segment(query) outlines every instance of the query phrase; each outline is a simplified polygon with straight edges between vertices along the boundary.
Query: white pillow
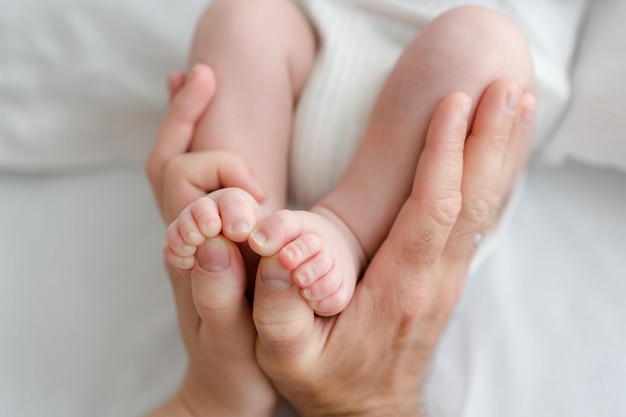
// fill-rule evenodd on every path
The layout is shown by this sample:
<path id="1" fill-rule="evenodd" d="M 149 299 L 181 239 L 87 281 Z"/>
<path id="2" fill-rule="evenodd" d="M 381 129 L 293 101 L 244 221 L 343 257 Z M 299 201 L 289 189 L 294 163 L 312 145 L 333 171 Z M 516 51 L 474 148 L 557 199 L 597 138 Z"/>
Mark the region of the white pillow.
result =
<path id="1" fill-rule="evenodd" d="M 131 161 L 143 161 L 150 148 L 167 102 L 165 79 L 167 73 L 176 68 L 184 68 L 191 35 L 200 12 L 208 3 L 204 0 L 189 0 L 155 3 L 149 0 L 128 1 L 124 0 L 64 0 L 52 2 L 48 0 L 9 0 L 0 13 L 0 137 L 0 169 L 35 170 L 63 169 Z"/>
<path id="2" fill-rule="evenodd" d="M 559 160 L 570 158 L 597 166 L 616 168 L 626 171 L 626 31 L 624 27 L 626 20 L 626 0 L 596 0 L 592 6 L 587 27 L 584 32 L 578 57 L 573 76 L 573 93 L 571 105 L 547 152 L 549 158 Z"/>

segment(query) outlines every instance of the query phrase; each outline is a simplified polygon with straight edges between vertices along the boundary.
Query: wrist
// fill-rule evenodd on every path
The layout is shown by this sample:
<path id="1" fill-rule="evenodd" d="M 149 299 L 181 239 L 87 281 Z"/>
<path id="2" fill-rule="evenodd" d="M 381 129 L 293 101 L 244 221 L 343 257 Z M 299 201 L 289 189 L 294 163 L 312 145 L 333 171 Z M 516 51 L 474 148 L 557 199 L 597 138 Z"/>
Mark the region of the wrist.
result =
<path id="1" fill-rule="evenodd" d="M 423 414 L 417 412 L 411 412 L 407 413 L 400 411 L 400 412 L 393 410 L 378 411 L 374 411 L 368 410 L 369 411 L 350 413 L 341 412 L 337 413 L 323 413 L 301 414 L 301 417 L 423 417 Z"/>
<path id="2" fill-rule="evenodd" d="M 185 405 L 180 396 L 177 394 L 165 403 L 145 416 L 143 417 L 195 417 Z"/>
<path id="3" fill-rule="evenodd" d="M 317 408 L 309 410 L 299 410 L 302 417 L 424 417 L 418 404 L 411 404 L 393 405 L 387 404 L 378 406 L 368 402 L 362 404 L 358 407 L 351 408 L 339 407 L 328 407 L 324 409 Z"/>
<path id="4" fill-rule="evenodd" d="M 269 396 L 264 390 L 257 392 L 252 389 L 244 389 L 240 386 L 231 386 L 225 390 L 221 390 L 214 385 L 205 381 L 198 381 L 197 375 L 192 375 L 188 373 L 173 401 L 177 403 L 179 414 L 173 414 L 168 417 L 269 417 L 273 416 L 279 397 L 273 392 Z M 184 413 L 179 409 L 184 409 Z M 223 381 L 226 387 L 226 381 Z"/>

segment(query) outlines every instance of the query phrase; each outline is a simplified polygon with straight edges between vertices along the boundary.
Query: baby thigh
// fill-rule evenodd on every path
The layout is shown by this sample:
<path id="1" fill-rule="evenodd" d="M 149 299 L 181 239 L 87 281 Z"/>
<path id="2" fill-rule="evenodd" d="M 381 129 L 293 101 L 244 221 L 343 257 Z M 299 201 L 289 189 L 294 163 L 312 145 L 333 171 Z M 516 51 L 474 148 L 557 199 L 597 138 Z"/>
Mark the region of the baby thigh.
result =
<path id="1" fill-rule="evenodd" d="M 378 128 L 389 130 L 391 120 L 398 128 L 420 133 L 417 146 L 422 147 L 428 124 L 436 106 L 448 95 L 454 92 L 464 92 L 472 98 L 474 110 L 487 86 L 498 80 L 507 80 L 517 83 L 522 89 L 533 91 L 533 65 L 527 41 L 517 27 L 505 16 L 491 9 L 478 6 L 463 6 L 451 10 L 441 15 L 424 28 L 414 40 L 407 46 L 390 75 L 375 106 L 367 133 Z"/>
<path id="2" fill-rule="evenodd" d="M 533 66 L 526 40 L 514 24 L 503 15 L 484 7 L 466 6 L 447 11 L 427 25 L 405 49 L 387 79 L 375 103 L 364 135 L 346 172 L 335 189 L 322 203 L 346 219 L 349 227 L 354 231 L 369 257 L 374 253 L 386 235 L 402 204 L 409 195 L 417 163 L 431 118 L 436 107 L 445 97 L 454 92 L 464 92 L 472 98 L 472 113 L 488 85 L 498 80 L 509 80 L 520 87 L 511 97 L 521 97 L 521 89 L 532 90 L 533 80 Z M 520 166 L 525 158 L 520 154 Z"/>
<path id="3" fill-rule="evenodd" d="M 239 153 L 249 165 L 266 192 L 269 204 L 281 207 L 285 201 L 287 160 L 294 104 L 307 79 L 315 57 L 316 44 L 314 31 L 306 18 L 290 0 L 213 0 L 200 18 L 195 33 L 190 54 L 190 65 L 199 62 L 209 65 L 215 73 L 217 87 L 215 97 L 197 127 L 192 150 L 227 150 Z"/>

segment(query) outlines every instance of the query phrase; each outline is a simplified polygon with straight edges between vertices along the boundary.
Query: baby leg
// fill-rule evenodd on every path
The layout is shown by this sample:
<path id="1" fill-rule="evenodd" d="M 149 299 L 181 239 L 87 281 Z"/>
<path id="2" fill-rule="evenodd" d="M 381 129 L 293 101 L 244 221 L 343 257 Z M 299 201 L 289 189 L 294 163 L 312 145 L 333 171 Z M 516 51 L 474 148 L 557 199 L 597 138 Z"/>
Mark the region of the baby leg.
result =
<path id="1" fill-rule="evenodd" d="M 431 22 L 405 50 L 389 76 L 375 104 L 368 125 L 354 157 L 336 188 L 319 203 L 344 221 L 360 243 L 369 260 L 384 239 L 401 206 L 409 196 L 417 163 L 424 144 L 427 129 L 436 105 L 446 96 L 455 92 L 464 92 L 472 98 L 471 122 L 476 105 L 481 98 L 507 109 L 507 119 L 513 120 L 524 91 L 533 89 L 533 68 L 527 43 L 515 25 L 502 15 L 483 7 L 467 6 L 451 10 Z M 498 80 L 510 80 L 500 82 L 497 96 L 482 97 L 485 88 Z M 519 154 L 518 165 L 523 166 L 527 151 Z M 529 149 L 530 138 L 526 138 L 526 146 L 521 148 Z M 525 101 L 530 108 L 535 104 Z"/>
<path id="2" fill-rule="evenodd" d="M 309 23 L 296 6 L 289 0 L 215 0 L 209 6 L 198 23 L 191 50 L 190 65 L 199 62 L 209 65 L 215 73 L 217 86 L 215 98 L 198 125 L 191 150 L 229 150 L 241 155 L 263 187 L 267 196 L 263 204 L 271 211 L 284 207 L 286 196 L 287 159 L 292 122 L 293 110 L 298 96 L 305 84 L 315 56 L 315 35 Z"/>
<path id="3" fill-rule="evenodd" d="M 261 209 L 258 202 L 248 193 L 238 188 L 225 188 L 211 193 L 204 197 L 197 200 L 182 210 L 177 219 L 168 226 L 166 233 L 166 243 L 164 247 L 164 257 L 169 264 L 177 268 L 185 270 L 191 269 L 195 264 L 195 256 L 197 248 L 205 243 L 208 238 L 213 238 L 221 234 L 232 241 L 240 243 L 247 241 L 250 233 L 261 217 Z"/>

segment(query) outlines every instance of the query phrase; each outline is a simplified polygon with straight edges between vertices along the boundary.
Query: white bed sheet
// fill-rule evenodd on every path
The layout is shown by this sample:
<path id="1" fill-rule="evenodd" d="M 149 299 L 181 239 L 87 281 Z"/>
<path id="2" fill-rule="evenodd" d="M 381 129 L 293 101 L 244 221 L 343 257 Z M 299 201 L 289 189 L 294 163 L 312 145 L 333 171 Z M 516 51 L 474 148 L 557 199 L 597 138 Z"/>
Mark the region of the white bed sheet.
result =
<path id="1" fill-rule="evenodd" d="M 167 397 L 177 385 L 185 365 L 170 289 L 159 257 L 163 233 L 141 166 L 163 111 L 166 95 L 161 81 L 169 69 L 184 65 L 185 50 L 194 20 L 205 1 L 193 0 L 160 5 L 144 0 L 130 4 L 122 0 L 9 1 L 0 14 L 0 162 L 0 417 L 109 417 L 137 416 Z M 466 292 L 436 355 L 424 400 L 432 416 L 500 417 L 545 416 L 626 416 L 626 304 L 622 299 L 626 294 L 626 173 L 568 163 L 561 166 L 532 166 L 520 203 L 496 251 L 468 282 Z M 574 85 L 574 111 L 555 140 L 559 159 L 581 156 L 566 150 L 572 142 L 588 140 L 595 145 L 615 136 L 621 144 L 626 138 L 621 112 L 599 112 L 617 115 L 609 133 L 602 119 L 590 119 L 586 135 L 571 125 L 588 117 L 587 106 L 616 109 L 623 100 L 617 95 L 597 96 L 594 82 Z M 598 79 L 590 71 L 608 62 L 585 62 L 582 80 Z M 595 7 L 617 7 L 620 0 L 595 1 Z M 606 84 L 623 82 L 624 66 Z M 605 39 L 584 46 L 598 52 Z M 283 417 L 292 414 L 286 409 L 278 412 Z M 609 53 L 603 60 L 622 56 Z"/>
<path id="2" fill-rule="evenodd" d="M 185 362 L 179 339 L 169 285 L 160 258 L 163 228 L 153 203 L 141 167 L 49 176 L 0 174 L 0 416 L 137 416 L 146 406 L 168 396 L 180 375 Z"/>
<path id="3" fill-rule="evenodd" d="M 162 228 L 140 166 L 53 176 L 0 174 L 0 416 L 28 417 L 135 416 L 164 399 L 177 385 L 185 364 L 168 283 L 160 261 Z M 626 176 L 615 171 L 595 169 L 571 163 L 559 168 L 532 166 L 521 201 L 498 248 L 478 272 L 469 279 L 466 292 L 440 347 L 427 387 L 426 404 L 432 416 L 563 416 L 626 416 L 626 335 L 624 331 L 626 282 L 626 221 Z"/>

